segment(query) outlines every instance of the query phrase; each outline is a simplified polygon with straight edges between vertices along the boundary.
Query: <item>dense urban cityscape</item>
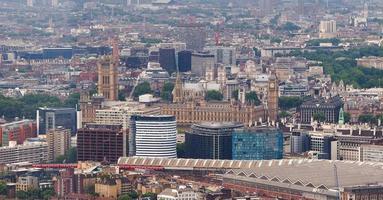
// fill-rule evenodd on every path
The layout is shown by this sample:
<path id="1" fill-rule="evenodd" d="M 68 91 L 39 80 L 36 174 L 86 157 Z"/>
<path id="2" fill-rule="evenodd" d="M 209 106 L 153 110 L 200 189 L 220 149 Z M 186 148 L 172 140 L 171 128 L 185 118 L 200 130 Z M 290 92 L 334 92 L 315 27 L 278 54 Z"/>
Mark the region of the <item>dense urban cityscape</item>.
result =
<path id="1" fill-rule="evenodd" d="M 136 200 L 230 200 L 284 199 L 289 200 L 382 200 L 383 194 L 383 0 L 0 0 L 0 199 Z"/>

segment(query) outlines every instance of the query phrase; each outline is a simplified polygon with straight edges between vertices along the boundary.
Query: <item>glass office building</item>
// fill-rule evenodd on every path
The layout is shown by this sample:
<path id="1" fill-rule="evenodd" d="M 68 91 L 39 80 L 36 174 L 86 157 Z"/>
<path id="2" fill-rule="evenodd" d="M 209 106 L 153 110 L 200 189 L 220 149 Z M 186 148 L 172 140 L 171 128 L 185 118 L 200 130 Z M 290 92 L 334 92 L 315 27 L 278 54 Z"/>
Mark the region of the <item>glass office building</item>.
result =
<path id="1" fill-rule="evenodd" d="M 232 138 L 232 156 L 233 160 L 263 160 L 278 159 L 282 159 L 283 155 L 283 134 L 279 129 L 267 127 L 252 127 L 254 128 L 236 129 L 234 132 Z"/>
<path id="2" fill-rule="evenodd" d="M 243 124 L 239 123 L 223 122 L 202 122 L 197 124 L 193 124 L 191 127 L 192 130 L 190 132 L 186 132 L 185 136 L 185 140 L 186 152 L 188 158 L 201 159 L 224 159 L 228 160 L 232 159 L 232 134 L 235 128 L 243 128 Z"/>
<path id="3" fill-rule="evenodd" d="M 42 107 L 37 110 L 37 130 L 38 134 L 46 134 L 49 130 L 54 129 L 58 128 L 56 127 L 61 127 L 66 129 L 70 129 L 72 135 L 76 134 L 77 130 L 77 128 L 76 109 L 72 108 L 50 108 Z"/>

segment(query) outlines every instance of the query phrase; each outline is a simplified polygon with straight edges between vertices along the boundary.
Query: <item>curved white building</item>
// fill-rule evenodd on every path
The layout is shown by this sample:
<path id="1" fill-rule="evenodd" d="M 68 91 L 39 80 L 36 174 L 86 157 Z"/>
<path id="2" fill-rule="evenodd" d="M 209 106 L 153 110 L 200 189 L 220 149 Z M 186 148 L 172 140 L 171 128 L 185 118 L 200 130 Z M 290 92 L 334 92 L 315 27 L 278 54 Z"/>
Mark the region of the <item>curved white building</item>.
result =
<path id="1" fill-rule="evenodd" d="M 177 158 L 176 145 L 176 136 L 177 132 L 176 121 L 175 117 L 170 115 L 160 115 L 156 116 L 150 115 L 144 116 L 140 115 L 136 115 L 131 117 L 130 133 L 129 146 L 129 155 L 132 156 L 154 157 L 173 158 Z"/>

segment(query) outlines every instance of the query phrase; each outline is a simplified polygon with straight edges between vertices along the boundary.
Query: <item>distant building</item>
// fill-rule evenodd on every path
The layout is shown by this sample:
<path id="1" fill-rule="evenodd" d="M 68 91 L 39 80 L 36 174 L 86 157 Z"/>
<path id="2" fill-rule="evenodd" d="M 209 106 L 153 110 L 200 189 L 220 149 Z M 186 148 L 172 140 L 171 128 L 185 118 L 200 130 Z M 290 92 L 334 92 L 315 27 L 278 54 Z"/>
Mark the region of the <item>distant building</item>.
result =
<path id="1" fill-rule="evenodd" d="M 283 135 L 281 131 L 275 128 L 263 127 L 252 127 L 254 128 L 236 129 L 234 132 L 232 138 L 232 160 L 261 160 L 282 159 L 283 155 Z"/>
<path id="2" fill-rule="evenodd" d="M 19 120 L 21 121 L 16 121 L 8 123 L 2 124 L 0 126 L 0 142 L 1 146 L 7 146 L 9 145 L 9 141 L 15 141 L 18 143 L 16 144 L 21 144 L 28 138 L 32 138 L 37 136 L 37 125 L 35 121 L 31 120 Z"/>
<path id="3" fill-rule="evenodd" d="M 46 139 L 48 144 L 49 154 L 49 160 L 54 162 L 56 158 L 60 156 L 65 155 L 68 150 L 69 150 L 71 141 L 71 135 L 70 130 L 66 129 L 58 128 L 54 130 L 49 130 L 47 134 L 46 135 Z"/>
<path id="4" fill-rule="evenodd" d="M 174 48 L 160 48 L 159 51 L 159 61 L 161 68 L 165 69 L 169 74 L 173 73 L 173 72 L 177 71 L 176 57 L 176 53 Z"/>
<path id="5" fill-rule="evenodd" d="M 53 129 L 53 130 L 60 126 L 66 129 L 70 129 L 72 134 L 75 134 L 77 130 L 77 117 L 76 110 L 73 108 L 50 108 L 42 107 L 37 110 L 37 115 L 36 119 L 37 123 L 37 128 L 38 134 L 46 134 L 49 130 Z"/>
<path id="6" fill-rule="evenodd" d="M 178 68 L 179 72 L 186 72 L 191 71 L 191 67 L 192 63 L 191 62 L 192 52 L 187 50 L 182 51 L 178 52 Z"/>
<path id="7" fill-rule="evenodd" d="M 54 178 L 54 188 L 57 196 L 60 197 L 64 197 L 68 195 L 69 194 L 78 193 L 82 193 L 83 191 L 83 186 L 84 182 L 83 177 L 81 174 L 74 174 L 74 169 L 68 168 L 70 169 L 64 169 L 60 170 L 59 175 Z"/>
<path id="8" fill-rule="evenodd" d="M 16 185 L 16 192 L 21 191 L 27 191 L 33 189 L 38 189 L 39 186 L 38 177 L 32 176 L 22 176 L 18 178 Z"/>
<path id="9" fill-rule="evenodd" d="M 233 47 L 214 46 L 208 46 L 210 47 L 205 47 L 204 50 L 208 51 L 215 56 L 215 63 L 220 63 L 224 65 L 236 65 L 236 49 Z"/>
<path id="10" fill-rule="evenodd" d="M 319 37 L 322 38 L 332 38 L 337 37 L 337 25 L 335 20 L 331 20 L 329 21 L 321 21 L 319 27 Z"/>
<path id="11" fill-rule="evenodd" d="M 221 122 L 202 122 L 197 124 L 192 125 L 190 132 L 186 132 L 185 136 L 186 154 L 188 158 L 203 159 L 224 159 L 228 160 L 232 159 L 232 136 L 234 129 L 243 127 L 243 124 L 239 123 Z"/>
<path id="12" fill-rule="evenodd" d="M 37 142 L 31 141 L 26 141 L 21 145 L 17 145 L 15 141 L 11 141 L 13 142 L 10 142 L 9 146 L 4 147 L 0 147 L 0 164 L 9 164 L 22 162 L 39 163 L 44 163 L 48 162 L 48 145 L 46 142 L 36 141 Z"/>
<path id="13" fill-rule="evenodd" d="M 180 41 L 186 43 L 186 49 L 189 50 L 200 51 L 204 48 L 206 41 L 207 33 L 207 29 L 205 25 L 203 24 L 191 23 L 193 24 L 182 24 L 178 25 L 179 37 Z"/>
<path id="14" fill-rule="evenodd" d="M 110 57 L 104 57 L 98 62 L 97 66 L 98 74 L 98 94 L 103 96 L 108 100 L 117 100 L 118 98 L 118 76 L 117 65 L 119 64 Z"/>
<path id="15" fill-rule="evenodd" d="M 360 161 L 367 162 L 383 162 L 383 145 L 376 145 L 364 144 L 366 145 L 361 145 Z"/>
<path id="16" fill-rule="evenodd" d="M 368 68 L 373 68 L 383 70 L 383 57 L 364 57 L 362 58 L 356 59 L 357 61 L 357 65 L 360 66 Z"/>
<path id="17" fill-rule="evenodd" d="M 105 161 L 112 163 L 116 163 L 119 157 L 124 156 L 124 148 L 127 148 L 127 144 L 123 142 L 127 133 L 122 129 L 122 125 L 111 125 L 91 124 L 87 124 L 86 127 L 79 129 L 77 133 L 77 157 L 79 161 L 96 161 L 100 162 Z"/>
<path id="18" fill-rule="evenodd" d="M 203 52 L 201 53 L 192 53 L 191 62 L 191 72 L 199 76 L 205 77 L 206 70 L 209 69 L 214 69 L 215 65 L 215 59 L 214 55 L 207 52 Z"/>
<path id="19" fill-rule="evenodd" d="M 289 96 L 304 97 L 309 95 L 309 89 L 307 84 L 301 83 L 299 84 L 287 84 L 279 86 L 279 96 Z"/>
<path id="20" fill-rule="evenodd" d="M 303 103 L 299 108 L 300 114 L 300 118 L 302 123 L 311 123 L 315 114 L 319 113 L 323 114 L 324 118 L 324 122 L 333 123 L 337 123 L 339 120 L 339 114 L 340 110 L 343 106 L 343 102 L 339 96 L 334 96 L 336 97 L 327 98 L 329 99 L 321 98 L 311 99 Z"/>
<path id="21" fill-rule="evenodd" d="M 132 156 L 155 157 L 173 158 L 177 158 L 176 145 L 176 140 L 177 130 L 176 117 L 169 115 L 135 115 L 130 118 L 129 151 L 129 155 Z"/>

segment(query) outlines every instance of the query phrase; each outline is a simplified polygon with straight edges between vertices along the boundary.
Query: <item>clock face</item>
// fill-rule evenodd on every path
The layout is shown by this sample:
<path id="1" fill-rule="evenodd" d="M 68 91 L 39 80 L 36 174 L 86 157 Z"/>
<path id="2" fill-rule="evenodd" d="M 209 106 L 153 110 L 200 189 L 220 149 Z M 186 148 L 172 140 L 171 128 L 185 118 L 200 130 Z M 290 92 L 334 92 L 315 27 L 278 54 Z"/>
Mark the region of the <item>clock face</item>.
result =
<path id="1" fill-rule="evenodd" d="M 270 87 L 273 88 L 274 88 L 274 83 L 270 83 Z"/>

